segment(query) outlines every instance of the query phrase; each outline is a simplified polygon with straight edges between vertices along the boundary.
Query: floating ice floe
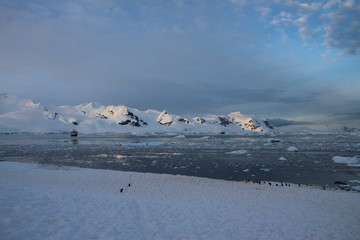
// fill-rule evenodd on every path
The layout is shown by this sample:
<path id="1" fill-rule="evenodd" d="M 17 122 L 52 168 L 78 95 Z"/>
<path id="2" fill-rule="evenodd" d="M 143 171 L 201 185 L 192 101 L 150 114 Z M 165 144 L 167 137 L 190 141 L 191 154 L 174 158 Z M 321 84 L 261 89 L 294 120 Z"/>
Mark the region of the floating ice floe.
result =
<path id="1" fill-rule="evenodd" d="M 164 142 L 141 142 L 137 143 L 129 142 L 125 142 L 121 143 L 121 146 L 129 147 L 144 146 L 156 146 L 165 145 L 168 143 Z"/>
<path id="2" fill-rule="evenodd" d="M 281 161 L 285 161 L 288 160 L 284 157 L 281 157 L 277 160 Z"/>
<path id="3" fill-rule="evenodd" d="M 296 152 L 300 150 L 294 146 L 292 146 L 288 148 L 287 151 L 294 152 Z"/>
<path id="4" fill-rule="evenodd" d="M 343 163 L 349 165 L 347 166 L 356 167 L 360 167 L 360 158 L 356 157 L 347 157 L 339 156 L 335 156 L 331 159 L 336 163 Z"/>
<path id="5" fill-rule="evenodd" d="M 243 169 L 245 170 L 241 170 L 244 172 L 249 172 L 249 169 Z"/>
<path id="6" fill-rule="evenodd" d="M 111 156 L 107 154 L 97 154 L 99 155 L 95 155 L 94 157 L 98 157 L 105 158 Z"/>
<path id="7" fill-rule="evenodd" d="M 236 150 L 238 151 L 226 152 L 226 154 L 237 154 L 241 155 L 242 154 L 246 154 L 247 152 L 247 150 Z"/>
<path id="8" fill-rule="evenodd" d="M 177 152 L 173 153 L 170 155 L 177 156 L 183 155 L 183 153 L 175 153 Z"/>
<path id="9" fill-rule="evenodd" d="M 112 155 L 113 158 L 120 159 L 127 158 L 127 156 L 126 155 L 122 155 L 118 154 L 116 155 Z"/>
<path id="10" fill-rule="evenodd" d="M 309 136 L 301 138 L 304 140 L 309 140 L 313 138 Z"/>
<path id="11" fill-rule="evenodd" d="M 359 183 L 360 185 L 360 180 L 349 180 L 350 183 Z"/>
<path id="12" fill-rule="evenodd" d="M 180 134 L 174 137 L 175 138 L 186 138 L 186 136 L 182 134 Z"/>
<path id="13" fill-rule="evenodd" d="M 271 170 L 268 168 L 260 168 L 261 171 L 269 172 Z"/>
<path id="14" fill-rule="evenodd" d="M 201 139 L 211 139 L 213 137 L 208 136 L 205 136 L 201 137 Z"/>

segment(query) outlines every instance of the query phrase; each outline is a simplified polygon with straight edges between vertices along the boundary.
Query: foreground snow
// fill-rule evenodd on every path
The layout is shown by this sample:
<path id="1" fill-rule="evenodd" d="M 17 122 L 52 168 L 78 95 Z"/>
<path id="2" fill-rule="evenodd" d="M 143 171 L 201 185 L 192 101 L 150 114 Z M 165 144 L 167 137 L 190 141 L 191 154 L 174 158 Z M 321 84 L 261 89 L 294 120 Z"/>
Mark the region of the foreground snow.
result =
<path id="1" fill-rule="evenodd" d="M 249 183 L 233 182 L 192 177 L 87 169 L 7 162 L 0 162 L 0 239 L 180 239 L 331 239 L 359 239 L 360 194 L 352 192 L 334 191 L 299 186 L 279 187 Z"/>

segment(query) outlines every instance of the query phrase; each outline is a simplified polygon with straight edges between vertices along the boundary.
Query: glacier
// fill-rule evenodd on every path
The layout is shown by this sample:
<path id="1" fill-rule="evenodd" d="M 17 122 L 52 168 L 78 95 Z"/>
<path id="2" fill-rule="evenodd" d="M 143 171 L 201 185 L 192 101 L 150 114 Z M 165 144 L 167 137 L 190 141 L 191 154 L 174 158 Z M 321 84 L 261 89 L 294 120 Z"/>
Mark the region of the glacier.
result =
<path id="1" fill-rule="evenodd" d="M 203 133 L 216 134 L 225 133 L 248 134 L 263 134 L 275 131 L 271 125 L 266 121 L 250 115 L 243 114 L 239 112 L 234 112 L 227 115 L 212 115 L 185 117 L 178 116 L 165 111 L 149 110 L 143 111 L 122 105 L 113 105 L 105 106 L 98 103 L 86 103 L 74 106 L 66 105 L 49 107 L 40 103 L 34 103 L 32 100 L 3 93 L 0 96 L 0 133 L 4 134 L 19 133 L 45 134 L 48 133 L 67 133 L 74 129 L 83 134 L 104 134 L 108 133 L 125 134 L 176 134 L 183 133 L 190 134 Z"/>

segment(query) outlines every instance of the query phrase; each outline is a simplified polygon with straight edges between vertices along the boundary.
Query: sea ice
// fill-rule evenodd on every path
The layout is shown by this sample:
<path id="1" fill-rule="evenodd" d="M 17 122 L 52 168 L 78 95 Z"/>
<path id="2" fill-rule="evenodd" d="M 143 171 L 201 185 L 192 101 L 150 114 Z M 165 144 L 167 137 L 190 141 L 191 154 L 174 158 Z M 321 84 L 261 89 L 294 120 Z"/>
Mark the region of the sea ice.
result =
<path id="1" fill-rule="evenodd" d="M 313 138 L 309 136 L 304 137 L 301 139 L 305 140 L 309 140 Z"/>
<path id="2" fill-rule="evenodd" d="M 122 141 L 121 146 L 129 147 L 150 146 L 156 146 L 165 145 L 168 143 L 164 142 L 123 142 Z"/>
<path id="3" fill-rule="evenodd" d="M 242 154 L 246 154 L 247 152 L 247 150 L 236 150 L 238 151 L 226 152 L 226 154 L 237 154 L 241 155 Z"/>
<path id="4" fill-rule="evenodd" d="M 360 167 L 360 158 L 356 157 L 347 157 L 339 156 L 335 156 L 331 159 L 336 163 L 343 163 L 349 165 L 347 166 L 356 167 Z"/>
<path id="5" fill-rule="evenodd" d="M 354 183 L 359 183 L 360 185 L 360 180 L 350 180 L 347 182 Z"/>
<path id="6" fill-rule="evenodd" d="M 175 138 L 186 138 L 186 136 L 182 134 L 180 134 L 174 137 Z"/>
<path id="7" fill-rule="evenodd" d="M 297 147 L 293 146 L 292 146 L 288 148 L 287 151 L 294 152 L 295 152 L 299 151 Z"/>
<path id="8" fill-rule="evenodd" d="M 281 161 L 285 161 L 288 160 L 284 157 L 281 157 L 277 160 Z"/>

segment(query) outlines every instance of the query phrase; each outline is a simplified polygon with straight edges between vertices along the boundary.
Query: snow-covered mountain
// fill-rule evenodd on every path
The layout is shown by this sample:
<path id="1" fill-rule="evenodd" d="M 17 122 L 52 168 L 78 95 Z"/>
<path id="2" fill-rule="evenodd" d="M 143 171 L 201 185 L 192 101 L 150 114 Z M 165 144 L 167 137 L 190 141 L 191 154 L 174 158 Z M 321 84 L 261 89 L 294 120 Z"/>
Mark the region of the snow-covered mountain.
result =
<path id="1" fill-rule="evenodd" d="M 143 111 L 121 105 L 117 106 L 104 106 L 97 103 L 90 103 L 73 106 L 67 106 L 47 107 L 39 103 L 35 103 L 31 100 L 5 94 L 0 94 L 0 133 L 17 133 L 21 132 L 36 133 L 59 133 L 68 132 L 75 128 L 81 133 L 130 133 L 134 134 L 173 133 L 219 133 L 223 132 L 230 133 L 265 133 L 269 132 L 273 129 L 268 122 L 254 117 L 236 112 L 221 116 L 215 115 L 195 116 L 190 118 L 186 118 L 174 115 L 164 111 L 149 110 Z"/>

